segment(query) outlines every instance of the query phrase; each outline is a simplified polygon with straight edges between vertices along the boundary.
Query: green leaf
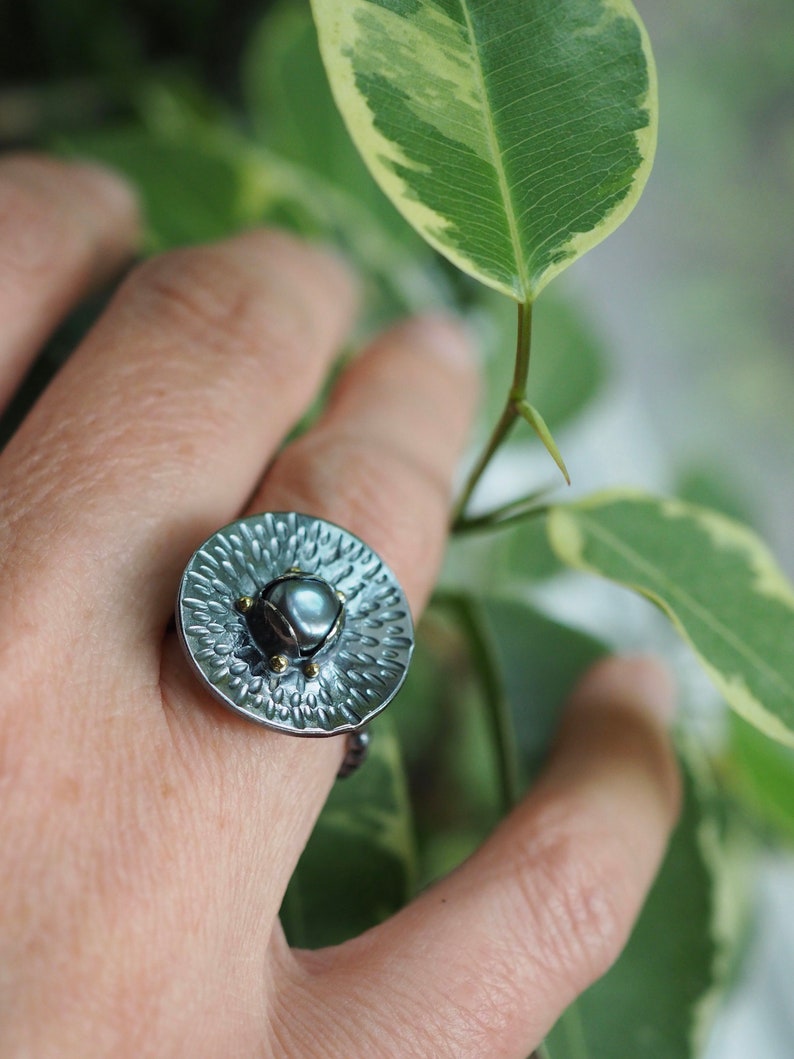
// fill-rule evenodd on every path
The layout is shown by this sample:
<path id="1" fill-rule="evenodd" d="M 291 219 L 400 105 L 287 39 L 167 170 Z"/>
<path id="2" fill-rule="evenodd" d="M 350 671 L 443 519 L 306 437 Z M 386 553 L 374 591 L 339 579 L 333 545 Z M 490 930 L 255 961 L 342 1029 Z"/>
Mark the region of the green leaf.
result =
<path id="1" fill-rule="evenodd" d="M 794 843 L 794 750 L 771 740 L 736 714 L 731 714 L 727 752 L 719 765 L 731 793 L 751 812 L 758 822 L 770 828 L 775 836 Z"/>
<path id="2" fill-rule="evenodd" d="M 444 742 L 443 730 L 445 705 L 445 697 L 448 692 L 448 677 L 447 662 L 450 651 L 449 630 L 439 622 L 436 611 L 431 602 L 417 625 L 415 647 L 404 685 L 395 709 L 389 711 L 389 718 L 394 725 L 402 750 L 403 759 L 408 773 L 414 768 L 424 772 L 436 756 L 439 744 Z"/>
<path id="3" fill-rule="evenodd" d="M 407 311 L 418 311 L 445 303 L 448 289 L 437 272 L 384 230 L 353 197 L 313 172 L 246 141 L 226 127 L 195 121 L 168 134 L 132 127 L 69 138 L 64 147 L 68 153 L 98 159 L 120 170 L 137 186 L 143 200 L 147 224 L 147 248 L 150 252 L 221 238 L 258 224 L 273 224 L 339 245 L 358 265 L 366 281 L 367 307 L 379 321 Z"/>
<path id="4" fill-rule="evenodd" d="M 401 698 L 390 717 L 399 727 L 416 805 L 416 824 L 420 846 L 420 883 L 425 884 L 447 872 L 480 845 L 545 762 L 565 700 L 582 672 L 607 649 L 586 635 L 548 619 L 523 601 L 475 597 L 460 591 L 438 591 L 418 630 L 417 648 Z M 515 760 L 520 760 L 520 772 L 516 776 Z"/>
<path id="5" fill-rule="evenodd" d="M 338 185 L 352 182 L 357 192 L 368 187 L 368 194 L 379 193 L 348 136 L 330 92 L 317 45 L 315 29 L 309 12 L 305 6 L 289 0 L 278 4 L 262 19 L 252 34 L 243 57 L 241 71 L 244 100 L 258 139 L 269 149 L 316 172 Z"/>
<path id="6" fill-rule="evenodd" d="M 543 409 L 544 418 L 554 432 L 576 417 L 598 394 L 607 377 L 606 353 L 601 344 L 598 332 L 598 321 L 582 302 L 564 291 L 560 293 L 556 288 L 544 294 L 543 301 L 533 311 L 532 360 L 529 379 L 533 403 Z M 514 336 L 516 322 L 511 315 L 510 322 Z"/>
<path id="7" fill-rule="evenodd" d="M 630 0 L 431 0 L 311 0 L 322 53 L 336 101 L 353 138 L 379 184 L 413 226 L 442 253 L 469 274 L 523 303 L 534 299 L 548 281 L 617 227 L 636 204 L 650 170 L 655 147 L 657 116 L 655 72 L 647 35 Z"/>
<path id="8" fill-rule="evenodd" d="M 70 137 L 66 147 L 70 153 L 99 160 L 123 172 L 138 188 L 142 196 L 148 231 L 150 249 L 159 251 L 175 246 L 211 241 L 229 235 L 252 221 L 245 208 L 247 173 L 241 159 L 208 143 L 184 138 L 167 139 L 135 126 Z"/>
<path id="9" fill-rule="evenodd" d="M 779 741 L 794 746 L 794 590 L 761 540 L 744 526 L 710 510 L 681 502 L 616 491 L 599 494 L 574 504 L 552 507 L 548 522 L 549 541 L 560 558 L 573 567 L 598 574 L 638 591 L 657 604 L 691 645 L 727 702 L 752 724 Z"/>
<path id="10" fill-rule="evenodd" d="M 717 911 L 713 893 L 712 868 L 704 845 L 705 815 L 692 779 L 685 769 L 685 805 L 662 868 L 624 952 L 609 973 L 588 990 L 562 1018 L 545 1043 L 548 1059 L 652 1059 L 695 1059 L 703 1002 L 715 984 L 719 953 L 715 930 Z"/>
<path id="11" fill-rule="evenodd" d="M 365 217 L 370 217 L 393 238 L 410 244 L 417 253 L 427 250 L 376 184 L 351 140 L 332 97 L 319 52 L 316 32 L 308 7 L 288 0 L 279 4 L 263 18 L 253 34 L 243 57 L 242 82 L 245 101 L 258 138 L 267 149 L 317 175 L 355 200 Z"/>
<path id="12" fill-rule="evenodd" d="M 267 13 L 255 31 L 243 58 L 242 77 L 245 101 L 258 143 L 266 149 L 265 164 L 277 158 L 284 173 L 282 186 L 321 222 L 320 235 L 343 248 L 356 263 L 365 282 L 366 329 L 370 331 L 407 312 L 421 311 L 451 303 L 452 289 L 437 257 L 410 227 L 375 182 L 351 140 L 332 97 L 318 47 L 316 30 L 307 6 L 286 0 Z"/>
<path id="13" fill-rule="evenodd" d="M 549 544 L 546 528 L 542 519 L 533 517 L 519 521 L 512 527 L 508 527 L 495 536 L 495 568 L 494 573 L 498 583 L 524 584 L 546 580 L 562 572 L 565 568 Z"/>
<path id="14" fill-rule="evenodd" d="M 735 475 L 721 467 L 700 463 L 695 463 L 687 466 L 678 474 L 674 493 L 679 499 L 715 510 L 733 519 L 752 525 L 755 513 L 750 498 L 745 493 Z"/>
<path id="15" fill-rule="evenodd" d="M 483 668 L 490 662 L 490 644 L 472 643 L 471 627 L 465 620 L 470 597 L 437 592 L 417 628 L 417 645 L 404 689 L 390 717 L 398 728 L 408 768 L 419 848 L 420 886 L 448 872 L 480 845 L 505 813 L 508 787 L 500 763 L 505 759 L 492 712 L 494 689 L 483 681 Z"/>
<path id="16" fill-rule="evenodd" d="M 592 637 L 547 617 L 522 600 L 504 599 L 491 597 L 476 601 L 496 657 L 495 662 L 501 672 L 505 696 L 509 706 L 513 729 L 525 779 L 533 779 L 545 762 L 567 699 L 579 677 L 595 662 L 608 653 L 607 647 Z"/>
<path id="17" fill-rule="evenodd" d="M 485 618 L 486 608 L 483 600 L 477 600 L 466 594 L 447 593 L 442 597 L 445 605 L 452 610 L 468 644 L 472 667 L 477 676 L 489 738 L 496 760 L 501 814 L 507 814 L 519 800 L 521 792 L 518 771 L 516 741 L 497 643 Z"/>
<path id="18" fill-rule="evenodd" d="M 340 943 L 387 918 L 407 901 L 414 887 L 415 851 L 404 775 L 396 737 L 388 716 L 375 721 L 370 751 L 365 765 L 354 775 L 335 784 L 291 880 L 283 902 L 281 917 L 290 944 L 313 948 Z"/>

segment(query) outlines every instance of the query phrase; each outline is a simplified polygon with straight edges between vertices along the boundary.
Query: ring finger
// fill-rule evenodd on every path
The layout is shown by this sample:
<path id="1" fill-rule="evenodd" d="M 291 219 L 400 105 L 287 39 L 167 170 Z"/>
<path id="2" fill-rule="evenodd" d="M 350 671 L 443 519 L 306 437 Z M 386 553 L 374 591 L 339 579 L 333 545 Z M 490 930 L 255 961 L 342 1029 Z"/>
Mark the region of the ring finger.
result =
<path id="1" fill-rule="evenodd" d="M 296 510 L 340 524 L 370 545 L 394 571 L 403 586 L 414 614 L 419 614 L 435 579 L 447 532 L 452 476 L 471 420 L 477 381 L 465 334 L 457 324 L 439 317 L 424 317 L 399 325 L 381 336 L 343 375 L 320 422 L 278 456 L 251 504 L 251 511 Z M 168 646 L 163 672 L 167 701 L 178 722 L 171 727 L 190 745 L 184 760 L 210 759 L 219 770 L 218 782 L 229 776 L 240 777 L 243 788 L 264 790 L 258 803 L 264 818 L 252 826 L 261 833 L 267 829 L 268 884 L 275 909 L 339 766 L 344 743 L 341 739 L 300 739 L 269 731 L 251 731 L 251 724 L 224 713 L 224 723 L 217 724 L 218 708 L 210 698 L 198 710 L 195 682 L 173 637 Z"/>

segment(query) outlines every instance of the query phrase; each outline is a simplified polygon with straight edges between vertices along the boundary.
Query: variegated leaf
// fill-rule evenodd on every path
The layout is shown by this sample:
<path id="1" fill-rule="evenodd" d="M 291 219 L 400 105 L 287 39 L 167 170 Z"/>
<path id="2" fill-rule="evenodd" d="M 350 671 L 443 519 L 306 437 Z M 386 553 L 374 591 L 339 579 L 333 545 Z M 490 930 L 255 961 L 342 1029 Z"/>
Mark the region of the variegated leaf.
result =
<path id="1" fill-rule="evenodd" d="M 353 138 L 381 187 L 425 238 L 463 270 L 521 302 L 533 300 L 549 280 L 617 227 L 635 205 L 650 171 L 656 140 L 657 106 L 654 64 L 645 31 L 630 0 L 394 0 L 311 0 L 323 56 L 337 103 Z"/>
<path id="2" fill-rule="evenodd" d="M 574 504 L 553 507 L 548 520 L 549 539 L 557 555 L 571 566 L 596 573 L 638 591 L 656 603 L 690 644 L 728 703 L 755 726 L 780 741 L 794 746 L 794 590 L 760 538 L 741 524 L 708 509 L 677 501 L 616 491 L 599 494 Z"/>

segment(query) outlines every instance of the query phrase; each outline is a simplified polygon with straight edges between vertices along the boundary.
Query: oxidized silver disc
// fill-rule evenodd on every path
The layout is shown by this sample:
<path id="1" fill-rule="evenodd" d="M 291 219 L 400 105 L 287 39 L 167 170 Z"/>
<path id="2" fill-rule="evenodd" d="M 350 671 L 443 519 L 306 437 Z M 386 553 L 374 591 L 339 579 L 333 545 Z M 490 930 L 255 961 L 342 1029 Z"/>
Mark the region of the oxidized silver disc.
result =
<path id="1" fill-rule="evenodd" d="M 390 568 L 362 541 L 334 523 L 297 513 L 268 513 L 239 520 L 214 533 L 191 557 L 180 583 L 176 612 L 177 624 L 188 658 L 212 693 L 226 705 L 254 721 L 295 735 L 324 736 L 359 730 L 392 700 L 405 679 L 414 643 L 412 616 L 401 587 Z M 273 656 L 253 618 L 254 611 L 244 612 L 256 599 L 260 617 L 277 611 L 273 626 L 295 650 Z M 336 620 L 324 647 L 317 622 Z M 327 586 L 339 597 L 342 614 L 332 614 Z M 303 620 L 304 635 L 293 632 Z M 289 582 L 303 578 L 305 582 L 294 587 Z M 286 666 L 281 673 L 274 666 Z"/>

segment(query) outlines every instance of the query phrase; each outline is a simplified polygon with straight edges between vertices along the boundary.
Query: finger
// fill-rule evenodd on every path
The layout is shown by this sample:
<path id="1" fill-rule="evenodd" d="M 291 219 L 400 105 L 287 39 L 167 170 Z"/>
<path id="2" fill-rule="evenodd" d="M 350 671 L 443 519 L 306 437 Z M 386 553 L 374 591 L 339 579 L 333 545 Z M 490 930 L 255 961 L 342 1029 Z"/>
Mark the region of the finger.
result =
<path id="1" fill-rule="evenodd" d="M 18 384 L 26 366 L 70 307 L 93 285 L 111 276 L 132 252 L 140 235 L 135 195 L 122 178 L 96 165 L 70 163 L 32 154 L 16 154 L 0 158 L 0 317 L 4 321 L 0 337 L 0 409 L 4 406 Z"/>
<path id="2" fill-rule="evenodd" d="M 50 629 L 45 606 L 38 632 L 63 637 L 64 614 L 86 635 L 92 629 L 125 647 L 145 641 L 158 672 L 162 630 L 171 613 L 177 577 L 192 549 L 214 529 L 235 517 L 254 487 L 274 449 L 311 400 L 350 323 L 356 299 L 348 272 L 336 259 L 283 234 L 258 231 L 211 246 L 172 252 L 138 267 L 125 281 L 106 313 L 45 394 L 3 454 L 0 464 L 0 494 L 10 527 L 14 563 L 6 575 L 20 580 L 26 598 L 52 599 L 55 584 L 63 594 Z"/>
<path id="3" fill-rule="evenodd" d="M 386 333 L 346 371 L 319 423 L 278 457 L 254 499 L 250 510 L 296 510 L 331 520 L 362 538 L 388 563 L 404 587 L 415 616 L 419 612 L 435 579 L 445 543 L 453 473 L 471 420 L 478 385 L 467 336 L 459 325 L 433 316 L 403 324 Z M 253 816 L 254 826 L 267 830 L 268 882 L 275 910 L 344 753 L 344 739 L 302 739 L 253 727 L 224 711 L 207 699 L 198 707 L 196 681 L 188 671 L 175 638 L 169 644 L 163 675 L 175 736 L 186 742 L 185 760 L 211 760 L 219 770 L 218 784 L 231 775 L 239 778 L 245 790 L 267 787 L 259 803 L 264 819 Z"/>
<path id="4" fill-rule="evenodd" d="M 441 316 L 429 316 L 405 322 L 381 336 L 342 378 L 320 423 L 277 458 L 252 504 L 252 510 L 297 510 L 320 516 L 344 526 L 367 542 L 398 574 L 415 614 L 421 610 L 434 582 L 446 540 L 452 477 L 470 426 L 478 388 L 468 336 L 458 323 Z"/>
<path id="5" fill-rule="evenodd" d="M 295 979 L 285 986 L 299 993 L 308 978 L 313 979 L 315 1024 L 341 1026 L 332 1016 L 340 996 L 356 995 L 356 1011 L 386 1011 L 368 1031 L 367 1019 L 356 1020 L 356 1038 L 362 1053 L 374 1050 L 381 1056 L 454 1057 L 497 1055 L 522 1059 L 536 1046 L 569 1003 L 607 969 L 620 952 L 658 866 L 677 811 L 679 792 L 675 763 L 661 718 L 671 711 L 672 689 L 667 672 L 651 660 L 611 660 L 596 666 L 576 691 L 553 758 L 540 784 L 471 859 L 388 922 L 339 949 L 300 955 Z M 291 1041 L 295 1054 L 310 1054 L 311 1024 L 294 1019 L 302 1037 Z M 345 1054 L 343 1028 L 324 1042 L 328 1054 Z"/>

